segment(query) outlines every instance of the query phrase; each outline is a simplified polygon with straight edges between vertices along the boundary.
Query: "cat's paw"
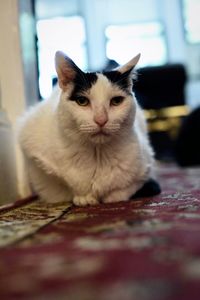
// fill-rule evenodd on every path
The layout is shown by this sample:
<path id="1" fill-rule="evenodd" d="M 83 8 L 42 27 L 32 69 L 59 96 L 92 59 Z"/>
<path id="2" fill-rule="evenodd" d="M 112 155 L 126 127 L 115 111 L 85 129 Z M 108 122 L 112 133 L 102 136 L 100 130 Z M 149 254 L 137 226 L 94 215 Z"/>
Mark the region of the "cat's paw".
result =
<path id="1" fill-rule="evenodd" d="M 90 195 L 87 195 L 83 196 L 74 196 L 73 202 L 76 206 L 80 206 L 95 205 L 99 203 L 97 199 L 94 196 Z"/>

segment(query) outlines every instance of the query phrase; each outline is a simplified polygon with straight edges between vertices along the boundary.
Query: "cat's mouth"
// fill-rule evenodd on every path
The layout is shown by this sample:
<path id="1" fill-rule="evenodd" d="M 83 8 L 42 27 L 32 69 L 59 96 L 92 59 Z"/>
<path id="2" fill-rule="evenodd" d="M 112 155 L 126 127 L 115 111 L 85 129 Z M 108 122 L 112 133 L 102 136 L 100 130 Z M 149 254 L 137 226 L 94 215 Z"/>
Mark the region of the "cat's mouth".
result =
<path id="1" fill-rule="evenodd" d="M 94 143 L 101 144 L 102 144 L 109 141 L 110 140 L 110 136 L 112 136 L 107 132 L 101 129 L 102 130 L 100 130 L 96 132 L 91 135 L 91 139 Z"/>
<path id="2" fill-rule="evenodd" d="M 110 136 L 110 134 L 102 130 L 99 130 L 99 131 L 92 134 L 92 138 L 93 137 L 106 136 L 104 137 Z"/>

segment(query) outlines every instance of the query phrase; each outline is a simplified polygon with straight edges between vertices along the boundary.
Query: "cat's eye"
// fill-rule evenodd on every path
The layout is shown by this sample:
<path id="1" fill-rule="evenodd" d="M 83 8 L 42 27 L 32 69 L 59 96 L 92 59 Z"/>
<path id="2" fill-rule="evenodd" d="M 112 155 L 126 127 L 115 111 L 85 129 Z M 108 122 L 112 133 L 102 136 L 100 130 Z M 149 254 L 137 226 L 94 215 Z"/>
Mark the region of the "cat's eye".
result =
<path id="1" fill-rule="evenodd" d="M 90 103 L 88 98 L 84 96 L 79 96 L 81 97 L 77 97 L 75 101 L 76 101 L 77 104 L 81 106 L 86 106 L 90 104 L 88 103 Z"/>
<path id="2" fill-rule="evenodd" d="M 124 98 L 123 96 L 115 96 L 117 97 L 113 97 L 110 102 L 110 104 L 114 106 L 118 106 L 119 105 L 123 102 Z"/>

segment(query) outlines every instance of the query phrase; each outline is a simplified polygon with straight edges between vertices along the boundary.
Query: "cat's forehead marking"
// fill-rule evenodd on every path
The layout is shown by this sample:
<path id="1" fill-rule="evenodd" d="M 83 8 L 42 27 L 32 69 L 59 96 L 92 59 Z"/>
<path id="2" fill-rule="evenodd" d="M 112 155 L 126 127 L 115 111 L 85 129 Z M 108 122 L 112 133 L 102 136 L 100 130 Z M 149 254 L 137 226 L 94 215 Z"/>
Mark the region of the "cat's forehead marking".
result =
<path id="1" fill-rule="evenodd" d="M 103 75 L 107 77 L 109 81 L 115 85 L 116 85 L 121 89 L 129 93 L 128 91 L 129 89 L 130 84 L 129 77 L 129 73 L 131 72 L 120 73 L 120 72 L 116 70 L 117 71 L 111 71 L 103 72 Z"/>
<path id="2" fill-rule="evenodd" d="M 86 93 L 90 94 L 91 98 L 105 99 L 115 91 L 119 89 L 124 91 L 128 93 L 129 82 L 126 74 L 122 74 L 118 71 L 109 71 L 111 72 L 96 73 L 90 72 L 92 73 L 78 73 L 75 78 L 73 82 L 74 86 L 70 99 L 70 100 L 74 101 L 77 97 Z"/>
<path id="3" fill-rule="evenodd" d="M 93 86 L 92 86 L 90 90 L 90 94 L 92 98 L 102 100 L 107 99 L 108 95 L 112 93 L 113 88 L 111 83 L 106 76 L 105 76 L 101 73 L 97 73 L 97 80 Z"/>
<path id="4" fill-rule="evenodd" d="M 112 86 L 111 82 L 110 82 L 106 76 L 105 77 L 103 73 L 97 73 L 97 81 L 95 85 L 96 88 L 97 86 L 99 90 L 103 89 L 104 90 L 111 88 Z"/>
<path id="5" fill-rule="evenodd" d="M 77 74 L 73 82 L 74 86 L 71 96 L 72 101 L 76 96 L 77 95 L 79 95 L 90 89 L 96 82 L 98 78 L 96 73 L 79 73 L 81 74 Z"/>

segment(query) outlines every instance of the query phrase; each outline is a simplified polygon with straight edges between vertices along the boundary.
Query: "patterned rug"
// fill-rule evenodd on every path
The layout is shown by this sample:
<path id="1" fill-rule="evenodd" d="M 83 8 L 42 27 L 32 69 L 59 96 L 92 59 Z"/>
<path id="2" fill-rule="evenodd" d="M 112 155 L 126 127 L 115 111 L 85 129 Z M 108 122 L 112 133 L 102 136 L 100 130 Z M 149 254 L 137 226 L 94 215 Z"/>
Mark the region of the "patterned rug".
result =
<path id="1" fill-rule="evenodd" d="M 94 207 L 78 208 L 62 203 L 48 205 L 35 197 L 19 201 L 11 205 L 0 207 L 0 299 L 5 300 L 11 299 L 86 300 L 193 300 L 200 299 L 200 168 L 186 169 L 180 169 L 171 165 L 160 165 L 159 170 L 159 178 L 162 188 L 161 195 L 150 198 L 142 198 L 132 201 L 113 204 L 102 204 Z"/>

